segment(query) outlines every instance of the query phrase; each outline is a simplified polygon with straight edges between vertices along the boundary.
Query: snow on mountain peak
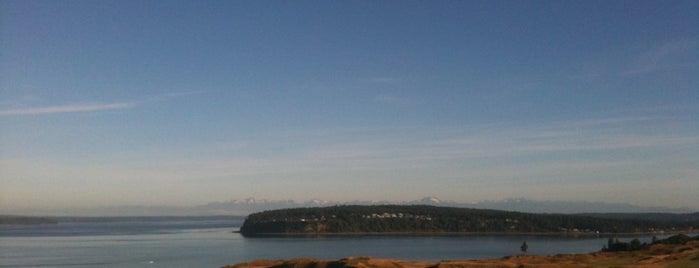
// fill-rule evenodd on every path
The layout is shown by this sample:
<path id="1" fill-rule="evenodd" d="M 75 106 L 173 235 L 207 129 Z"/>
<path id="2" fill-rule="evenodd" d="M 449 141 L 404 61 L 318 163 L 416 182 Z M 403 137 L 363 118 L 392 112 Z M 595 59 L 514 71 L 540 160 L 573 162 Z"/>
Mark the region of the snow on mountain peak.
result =
<path id="1" fill-rule="evenodd" d="M 442 202 L 441 200 L 435 197 L 431 197 L 431 196 L 429 197 L 425 197 L 419 201 L 422 203 L 429 204 L 437 204 Z"/>

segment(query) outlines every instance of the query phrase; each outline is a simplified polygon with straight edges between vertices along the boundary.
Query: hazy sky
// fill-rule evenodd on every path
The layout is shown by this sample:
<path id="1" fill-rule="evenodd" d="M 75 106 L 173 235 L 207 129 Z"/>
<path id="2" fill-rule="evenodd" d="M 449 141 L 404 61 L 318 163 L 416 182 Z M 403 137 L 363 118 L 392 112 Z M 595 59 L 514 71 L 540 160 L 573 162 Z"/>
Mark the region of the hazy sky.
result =
<path id="1" fill-rule="evenodd" d="M 118 205 L 190 205 L 250 197 L 273 199 L 384 200 L 412 200 L 427 196 L 462 202 L 520 197 L 549 200 L 625 202 L 644 206 L 699 207 L 699 1 L 177 1 L 4 1 L 0 1 L 0 210 L 58 209 Z"/>

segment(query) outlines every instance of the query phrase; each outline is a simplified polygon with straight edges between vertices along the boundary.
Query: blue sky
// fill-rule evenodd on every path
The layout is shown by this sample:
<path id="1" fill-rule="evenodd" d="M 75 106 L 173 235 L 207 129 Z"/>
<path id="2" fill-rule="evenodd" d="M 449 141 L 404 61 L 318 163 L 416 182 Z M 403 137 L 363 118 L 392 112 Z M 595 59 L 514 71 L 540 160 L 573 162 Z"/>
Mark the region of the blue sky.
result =
<path id="1" fill-rule="evenodd" d="M 0 1 L 0 212 L 120 205 L 189 205 L 250 197 L 273 199 L 383 200 L 400 201 L 432 196 L 460 202 L 517 197 L 550 200 L 625 202 L 644 206 L 699 207 L 699 1 Z"/>

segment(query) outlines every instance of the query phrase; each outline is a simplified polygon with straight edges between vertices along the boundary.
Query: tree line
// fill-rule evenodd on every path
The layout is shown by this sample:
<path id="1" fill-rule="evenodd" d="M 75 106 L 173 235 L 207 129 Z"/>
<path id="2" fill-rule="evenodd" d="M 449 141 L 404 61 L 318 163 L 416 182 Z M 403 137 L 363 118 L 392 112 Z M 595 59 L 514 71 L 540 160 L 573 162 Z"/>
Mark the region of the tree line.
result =
<path id="1" fill-rule="evenodd" d="M 614 238 L 610 237 L 607 244 L 603 246 L 602 251 L 605 252 L 633 251 L 641 250 L 650 248 L 651 245 L 659 244 L 674 245 L 682 245 L 690 241 L 694 240 L 699 241 L 699 235 L 693 237 L 683 234 L 678 234 L 661 240 L 657 239 L 654 235 L 650 244 L 645 242 L 643 243 L 638 239 L 636 238 L 628 242 L 621 242 L 618 238 Z"/>
<path id="2" fill-rule="evenodd" d="M 615 219 L 582 215 L 556 214 L 537 214 L 494 210 L 413 205 L 380 205 L 370 206 L 349 205 L 343 206 L 282 209 L 250 214 L 239 231 L 244 235 L 265 234 L 341 233 L 375 233 L 394 232 L 399 233 L 422 232 L 459 232 L 546 233 L 562 232 L 567 233 L 623 233 L 648 232 L 692 227 L 692 225 L 674 222 L 664 222 L 635 219 Z"/>

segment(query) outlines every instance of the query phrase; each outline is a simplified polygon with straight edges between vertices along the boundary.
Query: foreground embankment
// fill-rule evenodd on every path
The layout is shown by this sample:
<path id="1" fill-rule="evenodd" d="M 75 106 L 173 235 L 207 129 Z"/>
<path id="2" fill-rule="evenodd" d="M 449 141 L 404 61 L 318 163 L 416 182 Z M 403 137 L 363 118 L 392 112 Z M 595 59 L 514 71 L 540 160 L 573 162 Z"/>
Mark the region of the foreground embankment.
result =
<path id="1" fill-rule="evenodd" d="M 545 256 L 527 255 L 510 256 L 498 259 L 470 260 L 445 260 L 437 262 L 410 261 L 387 259 L 374 259 L 367 257 L 352 257 L 339 260 L 324 260 L 303 258 L 288 260 L 260 260 L 228 266 L 224 268 L 362 268 L 366 267 L 377 268 L 457 268 L 480 267 L 510 267 L 514 268 L 527 267 L 649 267 L 699 267 L 699 241 L 691 241 L 681 245 L 654 244 L 645 250 L 617 252 L 600 252 L 585 254 L 566 254 Z"/>

